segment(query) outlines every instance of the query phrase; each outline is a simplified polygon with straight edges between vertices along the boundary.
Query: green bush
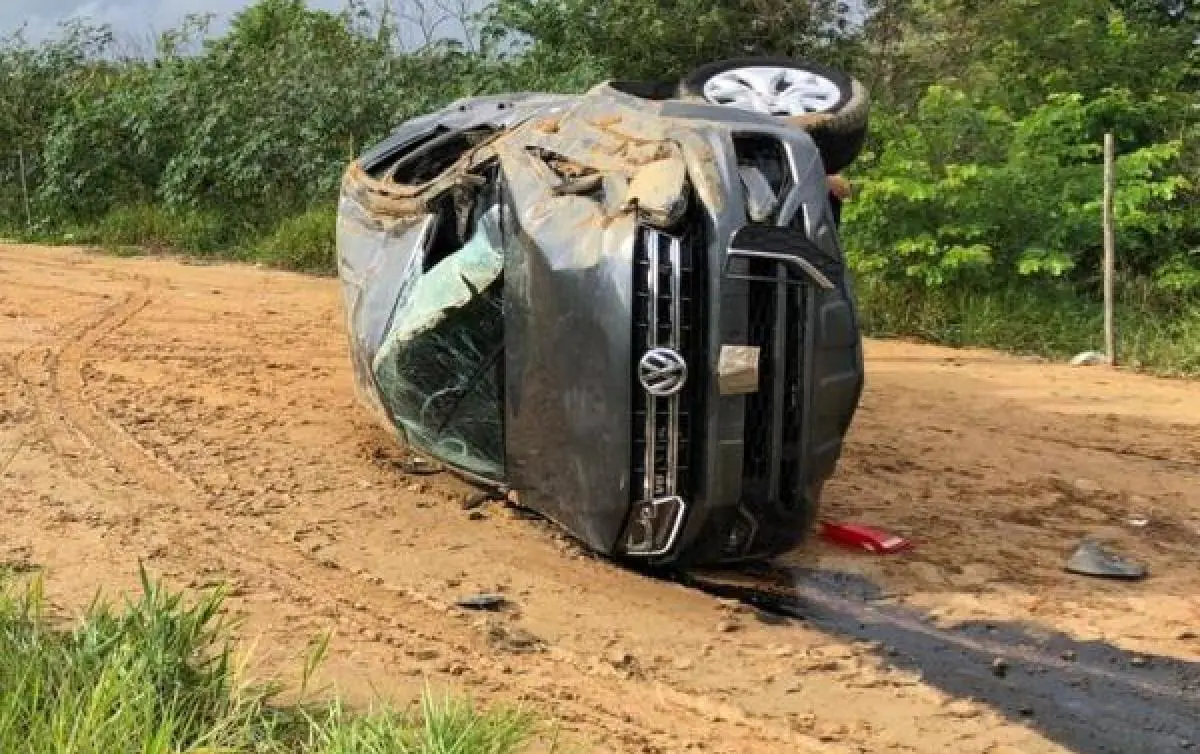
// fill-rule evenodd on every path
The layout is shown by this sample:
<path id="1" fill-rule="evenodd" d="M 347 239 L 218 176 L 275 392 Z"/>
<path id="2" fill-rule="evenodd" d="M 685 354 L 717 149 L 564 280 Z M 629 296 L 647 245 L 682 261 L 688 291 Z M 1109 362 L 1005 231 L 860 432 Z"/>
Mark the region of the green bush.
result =
<path id="1" fill-rule="evenodd" d="M 513 754 L 531 736 L 531 718 L 518 711 L 480 712 L 464 701 L 425 698 L 418 712 L 404 713 L 388 709 L 356 715 L 337 701 L 301 705 L 275 705 L 279 685 L 248 685 L 234 674 L 228 624 L 223 623 L 221 594 L 208 595 L 191 605 L 142 574 L 143 593 L 119 609 L 97 602 L 74 628 L 57 625 L 47 616 L 39 580 L 20 593 L 7 586 L 0 593 L 0 750 L 8 754 L 379 754 Z"/>
<path id="2" fill-rule="evenodd" d="M 276 267 L 314 273 L 331 274 L 336 272 L 336 250 L 335 241 L 336 219 L 336 206 L 323 204 L 299 215 L 285 219 L 265 238 L 257 245 L 252 254 L 253 258 Z"/>
<path id="3" fill-rule="evenodd" d="M 138 247 L 159 251 L 175 251 L 199 254 L 215 254 L 233 242 L 233 229 L 217 213 L 192 210 L 173 211 L 151 204 L 116 207 L 77 234 L 77 240 L 87 243 L 95 243 L 109 249 L 118 249 L 122 247 Z"/>
<path id="4" fill-rule="evenodd" d="M 1101 137 L 1113 114 L 1152 109 L 1153 103 L 1134 102 L 1128 92 L 1114 91 L 1088 102 L 1079 95 L 1055 95 L 1022 118 L 995 107 L 981 107 L 960 91 L 937 85 L 927 91 L 910 118 L 879 118 L 879 152 L 866 155 L 857 180 L 858 195 L 846 210 L 846 244 L 853 264 L 861 274 L 933 288 L 950 285 L 992 286 L 1026 278 L 1070 278 L 1080 282 L 1094 281 L 1100 265 L 1102 184 Z M 1178 171 L 1183 145 L 1179 140 L 1143 145 L 1122 145 L 1118 162 L 1115 213 L 1123 270 L 1140 275 L 1161 275 L 1164 264 L 1185 264 L 1185 225 L 1198 219 L 1184 212 L 1188 179 Z"/>

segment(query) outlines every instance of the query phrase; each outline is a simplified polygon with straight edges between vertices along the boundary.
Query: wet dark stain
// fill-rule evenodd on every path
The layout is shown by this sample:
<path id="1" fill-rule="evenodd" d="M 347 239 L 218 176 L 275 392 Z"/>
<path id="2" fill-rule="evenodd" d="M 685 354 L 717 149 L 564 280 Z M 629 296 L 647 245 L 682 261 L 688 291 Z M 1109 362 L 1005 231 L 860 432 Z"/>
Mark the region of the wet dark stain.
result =
<path id="1" fill-rule="evenodd" d="M 1165 754 L 1171 752 L 1200 751 L 1200 664 L 1163 656 L 1133 654 L 1103 641 L 1078 641 L 1069 636 L 1024 623 L 974 621 L 943 628 L 918 610 L 879 601 L 886 596 L 878 586 L 860 576 L 819 570 L 773 568 L 765 570 L 672 575 L 674 580 L 720 597 L 737 599 L 759 610 L 797 620 L 830 634 L 873 643 L 875 653 L 892 667 L 919 672 L 924 682 L 958 698 L 975 700 L 1079 754 Z"/>

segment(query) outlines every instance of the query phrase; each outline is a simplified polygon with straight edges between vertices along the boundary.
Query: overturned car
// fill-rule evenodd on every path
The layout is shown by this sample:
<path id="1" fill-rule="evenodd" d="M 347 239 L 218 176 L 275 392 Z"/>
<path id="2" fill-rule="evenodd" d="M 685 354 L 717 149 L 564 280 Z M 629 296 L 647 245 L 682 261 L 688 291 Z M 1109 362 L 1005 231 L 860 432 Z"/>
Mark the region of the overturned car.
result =
<path id="1" fill-rule="evenodd" d="M 790 60 L 754 59 L 719 62 L 698 70 L 678 85 L 608 82 L 578 96 L 524 94 L 468 99 L 403 124 L 345 172 L 337 228 L 339 264 L 357 384 L 363 400 L 406 444 L 481 484 L 517 491 L 521 504 L 548 516 L 597 551 L 652 562 L 714 563 L 772 556 L 795 545 L 814 521 L 823 485 L 833 472 L 863 385 L 861 340 L 827 180 L 858 154 L 866 126 L 866 96 L 858 82 L 823 66 Z"/>

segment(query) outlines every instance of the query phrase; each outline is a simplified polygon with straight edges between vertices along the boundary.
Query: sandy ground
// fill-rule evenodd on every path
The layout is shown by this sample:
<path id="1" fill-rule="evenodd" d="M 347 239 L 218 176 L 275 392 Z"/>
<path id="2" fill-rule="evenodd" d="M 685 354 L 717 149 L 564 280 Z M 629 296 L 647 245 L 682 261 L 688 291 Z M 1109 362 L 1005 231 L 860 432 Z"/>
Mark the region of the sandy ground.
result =
<path id="1" fill-rule="evenodd" d="M 1065 645 L 1062 663 L 1084 668 L 1079 684 L 1115 683 L 1200 721 L 1200 385 L 893 342 L 868 344 L 868 390 L 839 473 L 826 491 L 828 516 L 868 521 L 916 539 L 914 552 L 885 558 L 813 545 L 786 558 L 798 580 L 841 604 L 914 615 L 922 628 L 892 647 L 861 632 L 869 621 L 774 621 L 701 592 L 643 576 L 587 555 L 550 526 L 492 504 L 473 516 L 460 508 L 465 486 L 447 477 L 408 476 L 396 464 L 403 454 L 354 402 L 335 282 L 243 267 L 187 265 L 173 260 L 119 260 L 70 250 L 0 245 L 0 563 L 43 566 L 49 591 L 66 611 L 79 609 L 99 589 L 110 595 L 136 585 L 137 560 L 181 589 L 228 582 L 258 671 L 297 677 L 307 642 L 324 631 L 335 632 L 321 680 L 363 703 L 380 696 L 404 705 L 427 684 L 491 701 L 528 703 L 559 729 L 559 752 L 1096 752 L 1120 750 L 1064 724 L 1071 702 L 1049 694 L 1021 700 L 1023 677 L 1058 672 L 1043 662 L 1026 674 L 1020 653 Z M 1151 567 L 1151 578 L 1139 583 L 1098 583 L 1063 573 L 1063 560 L 1083 535 L 1100 536 Z M 970 639 L 988 662 L 998 641 L 1016 653 L 1008 674 L 967 673 L 911 637 L 942 630 Z M 1122 750 L 1157 752 L 1200 746 L 1199 721 L 1195 733 L 1162 724 Z M 493 615 L 457 610 L 454 599 L 479 590 L 503 590 L 515 608 Z"/>

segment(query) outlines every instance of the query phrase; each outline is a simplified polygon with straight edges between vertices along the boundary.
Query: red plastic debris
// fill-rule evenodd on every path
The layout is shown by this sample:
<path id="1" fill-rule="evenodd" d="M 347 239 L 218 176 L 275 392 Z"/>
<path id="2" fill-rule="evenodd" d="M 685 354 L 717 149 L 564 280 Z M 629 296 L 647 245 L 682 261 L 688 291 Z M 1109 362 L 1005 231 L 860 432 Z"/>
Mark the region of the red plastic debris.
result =
<path id="1" fill-rule="evenodd" d="M 865 525 L 847 522 L 823 522 L 822 527 L 822 537 L 834 543 L 879 554 L 891 554 L 910 548 L 913 542 L 902 537 Z"/>

